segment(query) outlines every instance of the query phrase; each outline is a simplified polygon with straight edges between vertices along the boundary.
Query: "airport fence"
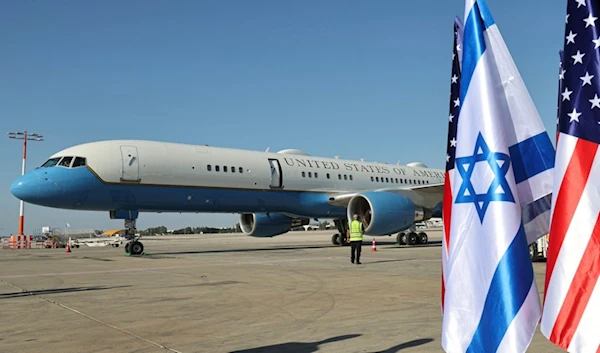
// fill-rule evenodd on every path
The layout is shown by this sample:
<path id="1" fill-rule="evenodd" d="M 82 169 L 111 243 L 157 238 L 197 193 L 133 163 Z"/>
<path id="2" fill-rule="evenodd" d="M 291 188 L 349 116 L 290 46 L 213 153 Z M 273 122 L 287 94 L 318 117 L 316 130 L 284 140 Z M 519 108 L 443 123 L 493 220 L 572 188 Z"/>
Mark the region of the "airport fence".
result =
<path id="1" fill-rule="evenodd" d="M 29 235 L 11 235 L 11 238 L 2 238 L 2 244 L 1 242 L 2 249 L 7 249 L 11 250 L 20 249 L 34 249 L 55 248 L 60 246 L 55 240 L 34 240 L 33 236 Z"/>

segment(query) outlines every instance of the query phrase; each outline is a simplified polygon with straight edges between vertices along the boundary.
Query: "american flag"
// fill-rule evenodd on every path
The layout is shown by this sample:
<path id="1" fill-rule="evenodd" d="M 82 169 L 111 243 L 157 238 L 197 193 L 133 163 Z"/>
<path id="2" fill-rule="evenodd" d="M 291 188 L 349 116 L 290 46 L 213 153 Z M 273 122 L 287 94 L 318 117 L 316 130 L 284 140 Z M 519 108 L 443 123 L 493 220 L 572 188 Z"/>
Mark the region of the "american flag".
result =
<path id="1" fill-rule="evenodd" d="M 563 85 L 564 77 L 565 72 L 563 66 L 564 55 L 564 51 L 560 49 L 559 54 L 560 62 L 559 66 L 558 95 L 557 114 L 556 129 L 556 141 L 557 141 L 559 134 L 559 119 L 557 118 L 561 116 L 562 98 Z"/>
<path id="2" fill-rule="evenodd" d="M 461 70 L 460 70 L 462 38 L 462 21 L 457 17 L 454 22 L 454 39 L 452 61 L 451 80 L 450 84 L 451 88 L 450 97 L 448 123 L 448 131 L 445 180 L 443 200 L 443 226 L 444 230 L 443 245 L 442 297 L 441 300 L 442 310 L 443 312 L 445 288 L 444 270 L 446 263 L 450 241 L 450 224 L 452 204 L 452 195 L 451 180 L 453 176 L 455 165 L 455 158 L 457 125 L 460 109 L 460 103 L 459 99 L 460 93 L 460 80 Z"/>
<path id="3" fill-rule="evenodd" d="M 546 272 L 544 308 L 540 330 L 551 342 L 570 352 L 600 352 L 600 286 L 598 280 L 600 273 L 600 156 L 598 152 L 600 141 L 600 20 L 600 0 L 568 0 L 565 30 L 564 53 L 560 75 L 560 100 L 554 186 Z"/>

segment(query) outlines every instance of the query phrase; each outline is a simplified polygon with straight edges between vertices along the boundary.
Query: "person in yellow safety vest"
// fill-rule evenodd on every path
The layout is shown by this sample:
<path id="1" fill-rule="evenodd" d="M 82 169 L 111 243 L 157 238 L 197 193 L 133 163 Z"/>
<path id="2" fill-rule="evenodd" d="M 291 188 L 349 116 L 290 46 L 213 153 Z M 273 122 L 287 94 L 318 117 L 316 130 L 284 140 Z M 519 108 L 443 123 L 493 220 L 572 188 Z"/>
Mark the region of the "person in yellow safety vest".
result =
<path id="1" fill-rule="evenodd" d="M 355 258 L 357 265 L 361 264 L 360 259 L 362 243 L 364 231 L 362 222 L 358 221 L 358 214 L 353 214 L 353 220 L 350 224 L 348 231 L 349 235 L 349 241 L 351 245 L 351 263 L 355 263 Z"/>

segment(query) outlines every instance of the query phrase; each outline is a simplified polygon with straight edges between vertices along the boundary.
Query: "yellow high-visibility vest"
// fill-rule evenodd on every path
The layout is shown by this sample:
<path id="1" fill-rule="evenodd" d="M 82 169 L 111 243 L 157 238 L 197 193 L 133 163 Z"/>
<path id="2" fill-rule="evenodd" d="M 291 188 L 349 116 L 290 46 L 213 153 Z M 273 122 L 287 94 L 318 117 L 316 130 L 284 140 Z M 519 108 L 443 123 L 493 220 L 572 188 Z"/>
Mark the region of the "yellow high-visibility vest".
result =
<path id="1" fill-rule="evenodd" d="M 350 227 L 350 241 L 362 241 L 363 239 L 363 234 L 362 223 L 357 220 L 353 220 Z"/>

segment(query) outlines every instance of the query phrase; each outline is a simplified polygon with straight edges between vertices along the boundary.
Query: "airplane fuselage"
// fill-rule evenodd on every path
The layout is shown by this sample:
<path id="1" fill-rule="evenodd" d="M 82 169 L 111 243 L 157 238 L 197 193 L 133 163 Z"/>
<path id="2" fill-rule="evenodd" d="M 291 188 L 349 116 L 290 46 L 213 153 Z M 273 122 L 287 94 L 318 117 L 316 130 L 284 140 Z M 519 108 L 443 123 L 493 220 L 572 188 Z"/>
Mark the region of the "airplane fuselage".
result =
<path id="1" fill-rule="evenodd" d="M 134 210 L 142 212 L 193 212 L 254 213 L 275 212 L 308 217 L 345 217 L 347 208 L 330 204 L 327 199 L 330 194 L 405 186 L 410 187 L 443 182 L 444 175 L 442 170 L 327 158 L 312 157 L 294 149 L 275 153 L 150 141 L 124 140 L 94 142 L 68 148 L 53 155 L 43 166 L 28 173 L 13 184 L 11 190 L 17 197 L 31 203 L 51 207 L 84 210 Z M 423 200 L 423 206 L 433 207 L 440 199 Z M 85 158 L 84 164 L 79 159 L 75 167 L 75 157 Z"/>

